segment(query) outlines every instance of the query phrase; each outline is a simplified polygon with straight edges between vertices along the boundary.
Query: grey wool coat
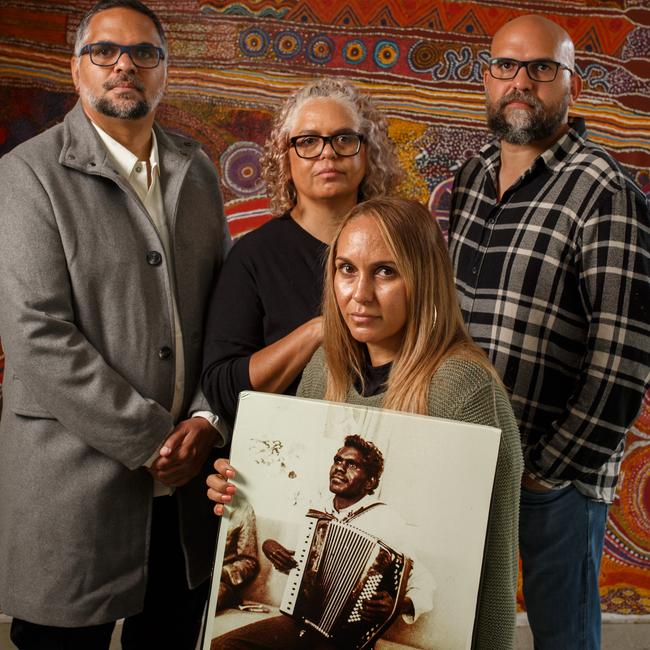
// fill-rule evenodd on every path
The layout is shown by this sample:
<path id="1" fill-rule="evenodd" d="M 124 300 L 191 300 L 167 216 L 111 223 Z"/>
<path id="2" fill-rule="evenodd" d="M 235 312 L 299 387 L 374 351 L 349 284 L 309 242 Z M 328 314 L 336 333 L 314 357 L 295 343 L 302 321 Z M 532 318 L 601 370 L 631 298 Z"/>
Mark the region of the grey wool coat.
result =
<path id="1" fill-rule="evenodd" d="M 172 294 L 175 279 L 185 356 L 184 414 L 197 397 L 205 305 L 216 273 L 220 270 L 228 240 L 216 169 L 195 142 L 167 133 L 156 125 L 164 208 L 169 225 L 173 264 L 167 259 L 160 238 L 145 209 L 130 185 L 112 167 L 111 160 L 79 103 L 60 124 L 14 149 L 0 160 L 0 336 L 6 355 L 4 402 L 0 427 L 0 608 L 8 614 L 45 625 L 72 626 L 99 624 L 137 613 L 142 607 L 146 582 L 153 481 L 143 465 L 174 427 L 170 413 L 175 381 Z M 193 587 L 209 576 L 217 524 L 205 494 L 204 476 L 199 476 L 178 491 L 181 530 L 189 582 Z"/>

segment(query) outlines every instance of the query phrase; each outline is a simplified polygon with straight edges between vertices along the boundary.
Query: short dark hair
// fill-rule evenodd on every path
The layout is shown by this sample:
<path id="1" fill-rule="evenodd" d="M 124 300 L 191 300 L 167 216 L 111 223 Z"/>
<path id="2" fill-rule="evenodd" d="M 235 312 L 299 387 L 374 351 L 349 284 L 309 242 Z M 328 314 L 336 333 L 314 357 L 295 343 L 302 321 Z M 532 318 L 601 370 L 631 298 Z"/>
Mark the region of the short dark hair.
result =
<path id="1" fill-rule="evenodd" d="M 148 7 L 138 0 L 101 0 L 91 7 L 83 17 L 80 22 L 76 32 L 74 51 L 77 56 L 83 44 L 90 20 L 97 14 L 104 11 L 115 8 L 124 8 L 136 11 L 148 17 L 153 23 L 160 38 L 162 47 L 165 52 L 167 51 L 167 42 L 163 26 L 157 15 Z"/>
<path id="2" fill-rule="evenodd" d="M 364 459 L 364 468 L 368 477 L 372 483 L 372 487 L 367 494 L 373 494 L 379 483 L 384 467 L 384 463 L 383 454 L 375 444 L 362 438 L 361 436 L 354 434 L 346 436 L 344 442 L 344 446 L 354 448 L 360 452 Z"/>

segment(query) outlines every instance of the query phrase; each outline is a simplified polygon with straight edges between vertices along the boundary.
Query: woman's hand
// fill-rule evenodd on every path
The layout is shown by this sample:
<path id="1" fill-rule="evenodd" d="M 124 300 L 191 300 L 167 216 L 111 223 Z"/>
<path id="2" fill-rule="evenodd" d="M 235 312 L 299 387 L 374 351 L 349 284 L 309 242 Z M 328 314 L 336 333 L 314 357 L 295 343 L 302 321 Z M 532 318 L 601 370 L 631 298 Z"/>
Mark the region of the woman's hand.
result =
<path id="1" fill-rule="evenodd" d="M 214 462 L 214 467 L 217 473 L 209 475 L 206 481 L 208 486 L 207 495 L 209 499 L 216 502 L 214 509 L 215 514 L 219 516 L 224 515 L 224 504 L 230 503 L 237 487 L 228 481 L 235 477 L 235 470 L 229 463 L 228 459 L 221 458 Z"/>

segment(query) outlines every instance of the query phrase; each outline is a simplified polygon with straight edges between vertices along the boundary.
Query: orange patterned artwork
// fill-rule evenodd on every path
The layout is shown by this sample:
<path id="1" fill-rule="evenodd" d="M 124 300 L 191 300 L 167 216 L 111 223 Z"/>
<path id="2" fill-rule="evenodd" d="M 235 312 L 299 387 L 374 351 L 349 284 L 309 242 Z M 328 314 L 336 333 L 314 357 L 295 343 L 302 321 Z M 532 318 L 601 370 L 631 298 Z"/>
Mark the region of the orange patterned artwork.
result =
<path id="1" fill-rule="evenodd" d="M 236 237 L 260 225 L 271 216 L 260 171 L 260 157 L 273 112 L 288 92 L 315 76 L 347 76 L 372 94 L 389 118 L 390 130 L 407 173 L 401 192 L 427 203 L 436 219 L 445 227 L 454 170 L 486 142 L 481 57 L 487 53 L 492 34 L 509 19 L 522 14 L 543 13 L 564 27 L 576 41 L 576 68 L 584 80 L 584 89 L 574 113 L 585 117 L 591 139 L 607 149 L 626 166 L 646 195 L 650 194 L 650 6 L 646 0 L 569 0 L 553 3 L 532 0 L 480 2 L 429 0 L 174 0 L 149 0 L 148 4 L 160 15 L 169 33 L 171 62 L 169 90 L 158 115 L 161 122 L 200 141 L 219 167 L 231 232 Z M 77 22 L 91 1 L 41 0 L 4 0 L 0 5 L 0 154 L 60 120 L 76 101 L 68 67 Z M 650 615 L 650 403 L 646 397 L 644 409 L 628 435 L 626 455 L 616 500 L 610 511 L 601 578 L 602 601 L 605 612 L 633 615 Z"/>

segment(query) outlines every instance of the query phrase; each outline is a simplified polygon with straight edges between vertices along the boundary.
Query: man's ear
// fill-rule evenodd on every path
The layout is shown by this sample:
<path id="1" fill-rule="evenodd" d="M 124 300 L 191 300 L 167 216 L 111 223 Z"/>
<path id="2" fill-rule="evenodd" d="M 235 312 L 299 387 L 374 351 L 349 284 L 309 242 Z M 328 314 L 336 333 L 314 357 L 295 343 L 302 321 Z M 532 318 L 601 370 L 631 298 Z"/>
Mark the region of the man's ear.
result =
<path id="1" fill-rule="evenodd" d="M 581 93 L 583 87 L 583 83 L 582 79 L 576 71 L 571 77 L 570 96 L 570 105 L 574 105 L 578 98 Z"/>
<path id="2" fill-rule="evenodd" d="M 79 69 L 80 57 L 73 55 L 70 60 L 71 74 L 75 89 L 79 94 Z"/>
<path id="3" fill-rule="evenodd" d="M 375 490 L 377 490 L 376 489 L 378 485 L 378 481 L 376 477 L 370 477 L 366 479 L 365 486 L 365 494 L 369 494 Z"/>

